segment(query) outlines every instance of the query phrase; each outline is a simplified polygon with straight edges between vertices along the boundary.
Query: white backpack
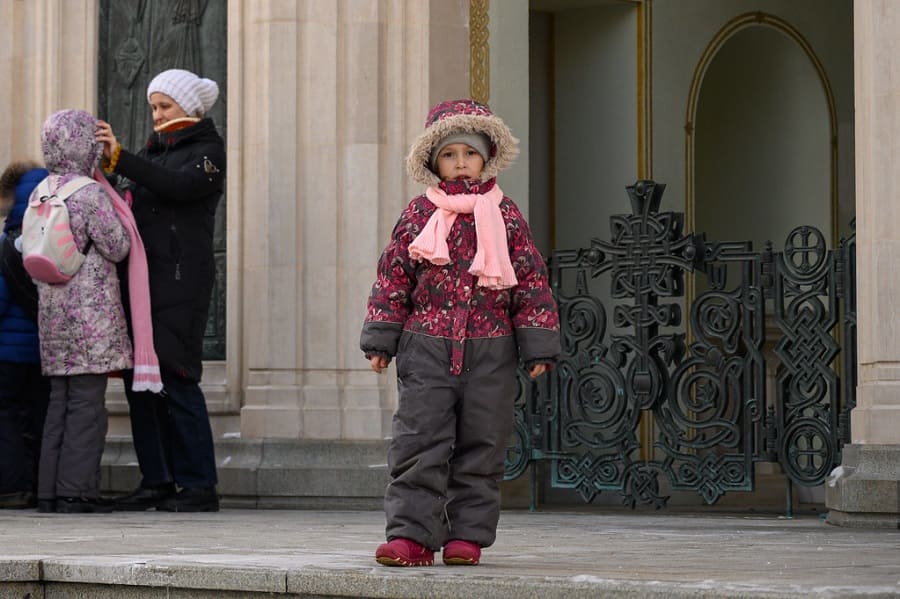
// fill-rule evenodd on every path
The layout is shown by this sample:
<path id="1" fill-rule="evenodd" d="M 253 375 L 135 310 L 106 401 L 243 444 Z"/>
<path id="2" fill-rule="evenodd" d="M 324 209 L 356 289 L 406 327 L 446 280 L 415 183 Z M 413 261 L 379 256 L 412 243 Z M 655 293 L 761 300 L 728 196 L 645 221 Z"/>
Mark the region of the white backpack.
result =
<path id="1" fill-rule="evenodd" d="M 74 193 L 95 181 L 87 176 L 79 176 L 52 192 L 50 186 L 50 179 L 56 177 L 48 177 L 41 181 L 32 193 L 24 215 L 21 242 L 24 268 L 34 280 L 54 284 L 60 284 L 69 281 L 78 271 L 85 259 L 85 255 L 77 247 L 70 227 L 66 199 Z M 84 251 L 88 251 L 90 241 Z"/>

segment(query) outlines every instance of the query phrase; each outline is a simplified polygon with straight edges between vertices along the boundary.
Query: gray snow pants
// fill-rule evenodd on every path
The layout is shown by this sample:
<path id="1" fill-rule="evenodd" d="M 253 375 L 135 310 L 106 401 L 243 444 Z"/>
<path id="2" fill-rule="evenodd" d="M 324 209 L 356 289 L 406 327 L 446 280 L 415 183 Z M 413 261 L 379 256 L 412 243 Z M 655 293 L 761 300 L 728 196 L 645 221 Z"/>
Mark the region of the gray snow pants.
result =
<path id="1" fill-rule="evenodd" d="M 512 429 L 516 389 L 517 349 L 514 337 L 466 340 L 463 371 L 459 376 L 450 374 L 450 340 L 403 332 L 399 343 L 397 361 L 399 404 L 393 419 L 393 434 L 388 455 L 391 480 L 385 493 L 386 538 L 406 537 L 436 551 L 451 539 L 462 539 L 487 547 L 495 541 L 500 509 L 499 483 L 502 479 L 506 449 Z"/>
<path id="2" fill-rule="evenodd" d="M 100 466 L 108 424 L 105 397 L 108 374 L 87 374 L 68 376 L 52 376 L 50 380 L 51 387 L 49 404 L 44 428 L 39 468 L 38 499 L 54 499 L 58 497 L 73 497 L 94 498 L 99 497 L 101 471 Z"/>

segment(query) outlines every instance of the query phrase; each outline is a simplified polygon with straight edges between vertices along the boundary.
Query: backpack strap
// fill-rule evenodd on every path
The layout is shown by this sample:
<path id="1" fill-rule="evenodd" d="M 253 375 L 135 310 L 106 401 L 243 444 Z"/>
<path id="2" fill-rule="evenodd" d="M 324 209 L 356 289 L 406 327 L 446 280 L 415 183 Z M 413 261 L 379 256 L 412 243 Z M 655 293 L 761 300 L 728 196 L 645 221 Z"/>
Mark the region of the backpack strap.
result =
<path id="1" fill-rule="evenodd" d="M 46 199 L 55 195 L 59 199 L 64 201 L 74 193 L 90 184 L 95 183 L 94 179 L 84 176 L 79 176 L 60 186 L 53 194 L 50 189 L 49 176 L 41 181 L 38 186 L 38 197 L 41 201 L 45 201 Z"/>
<path id="2" fill-rule="evenodd" d="M 91 184 L 96 183 L 92 178 L 84 176 L 78 176 L 59 187 L 54 194 L 50 190 L 50 177 L 48 176 L 39 183 L 35 191 L 35 195 L 29 203 L 33 202 L 40 203 L 46 201 L 54 196 L 64 202 L 69 197 L 79 190 Z M 82 254 L 87 254 L 93 244 L 93 240 L 89 237 L 84 248 L 80 250 Z"/>

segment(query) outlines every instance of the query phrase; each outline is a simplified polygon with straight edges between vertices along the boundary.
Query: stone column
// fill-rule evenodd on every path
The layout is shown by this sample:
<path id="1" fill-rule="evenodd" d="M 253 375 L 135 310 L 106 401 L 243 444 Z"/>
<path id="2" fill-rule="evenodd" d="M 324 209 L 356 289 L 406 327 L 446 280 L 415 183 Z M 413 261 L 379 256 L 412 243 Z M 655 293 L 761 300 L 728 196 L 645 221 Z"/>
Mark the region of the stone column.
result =
<path id="1" fill-rule="evenodd" d="M 239 343 L 244 404 L 241 411 L 242 437 L 325 439 L 381 439 L 388 433 L 395 385 L 393 375 L 374 375 L 358 349 L 358 336 L 377 259 L 399 214 L 414 192 L 402 168 L 409 142 L 420 132 L 429 104 L 451 92 L 464 97 L 468 82 L 464 55 L 447 71 L 448 57 L 467 48 L 467 2 L 384 0 L 230 1 L 229 6 L 229 91 L 229 181 L 240 181 L 229 186 L 229 234 L 239 256 L 229 253 L 229 268 L 236 268 L 228 283 L 237 282 L 240 334 L 230 333 L 229 344 Z"/>
<path id="2" fill-rule="evenodd" d="M 0 40 L 0 75 L 5 83 L 0 90 L 0 100 L 5 108 L 0 111 L 0 129 L 8 134 L 0 141 L 0 161 L 4 167 L 12 159 L 29 158 L 40 159 L 40 132 L 43 121 L 54 111 L 66 108 L 74 108 L 94 111 L 96 107 L 97 77 L 97 37 L 98 7 L 97 0 L 37 0 L 30 2 L 0 2 L 0 21 L 3 33 Z"/>
<path id="3" fill-rule="evenodd" d="M 833 472 L 826 484 L 826 500 L 829 523 L 849 526 L 900 527 L 900 311 L 897 304 L 900 293 L 900 166 L 895 162 L 900 153 L 900 47 L 897 43 L 897 32 L 900 27 L 900 4 L 892 0 L 856 0 L 854 6 L 856 183 L 858 344 L 859 351 L 857 405 L 851 414 L 852 444 L 844 447 L 842 465 Z"/>

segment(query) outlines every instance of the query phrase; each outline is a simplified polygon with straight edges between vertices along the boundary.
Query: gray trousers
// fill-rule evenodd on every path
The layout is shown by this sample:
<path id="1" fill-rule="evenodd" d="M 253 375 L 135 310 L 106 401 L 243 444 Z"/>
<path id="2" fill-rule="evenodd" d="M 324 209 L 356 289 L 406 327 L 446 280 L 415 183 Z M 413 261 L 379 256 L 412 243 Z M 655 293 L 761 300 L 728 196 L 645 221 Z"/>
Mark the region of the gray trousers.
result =
<path id="1" fill-rule="evenodd" d="M 87 374 L 70 376 L 53 376 L 50 380 L 51 387 L 49 404 L 44 427 L 38 482 L 38 498 L 75 497 L 94 498 L 99 497 L 101 471 L 100 466 L 108 426 L 105 399 L 108 378 L 108 374 Z"/>
<path id="2" fill-rule="evenodd" d="M 399 405 L 393 419 L 393 434 L 388 455 L 391 480 L 385 493 L 386 538 L 406 537 L 436 551 L 451 539 L 463 539 L 487 547 L 495 541 L 500 509 L 499 483 L 503 477 L 505 454 L 513 424 L 513 413 L 516 390 L 517 349 L 514 337 L 466 340 L 463 372 L 459 376 L 450 374 L 450 344 L 449 340 L 404 332 L 400 340 L 397 358 Z"/>

